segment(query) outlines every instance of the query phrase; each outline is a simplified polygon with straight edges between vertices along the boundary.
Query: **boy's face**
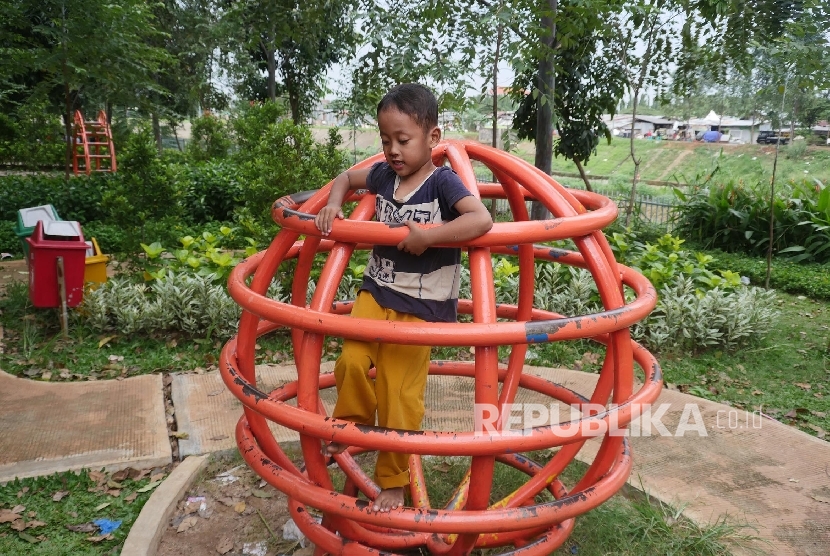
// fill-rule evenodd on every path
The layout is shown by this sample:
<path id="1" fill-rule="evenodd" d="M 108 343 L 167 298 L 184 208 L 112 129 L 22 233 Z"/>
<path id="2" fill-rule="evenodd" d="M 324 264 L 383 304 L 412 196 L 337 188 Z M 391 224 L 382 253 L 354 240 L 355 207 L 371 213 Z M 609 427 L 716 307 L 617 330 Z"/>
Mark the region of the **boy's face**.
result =
<path id="1" fill-rule="evenodd" d="M 416 174 L 422 170 L 426 172 L 432 169 L 431 158 L 431 150 L 440 142 L 441 132 L 437 126 L 428 131 L 424 130 L 412 117 L 394 108 L 387 108 L 378 114 L 378 125 L 384 153 L 387 161 L 398 176 L 405 178 Z"/>

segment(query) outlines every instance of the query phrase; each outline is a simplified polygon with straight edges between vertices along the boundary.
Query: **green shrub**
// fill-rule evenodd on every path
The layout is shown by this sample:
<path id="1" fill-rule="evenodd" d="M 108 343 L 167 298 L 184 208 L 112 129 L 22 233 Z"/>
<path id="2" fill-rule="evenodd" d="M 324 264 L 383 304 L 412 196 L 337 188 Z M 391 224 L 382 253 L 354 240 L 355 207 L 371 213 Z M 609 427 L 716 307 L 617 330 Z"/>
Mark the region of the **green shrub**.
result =
<path id="1" fill-rule="evenodd" d="M 830 264 L 800 263 L 774 258 L 772 262 L 772 269 L 770 279 L 770 286 L 778 290 L 793 294 L 802 294 L 812 298 L 830 300 Z M 747 277 L 754 284 L 760 285 L 764 284 L 766 275 L 766 260 L 737 253 L 715 252 L 716 264 L 729 268 Z"/>
<path id="2" fill-rule="evenodd" d="M 674 282 L 681 275 L 690 278 L 700 292 L 715 288 L 729 289 L 741 286 L 740 275 L 729 270 L 710 270 L 709 265 L 715 260 L 711 256 L 704 253 L 690 251 L 682 248 L 684 240 L 669 234 L 664 234 L 653 243 L 640 241 L 634 236 L 614 232 L 609 238 L 609 242 L 618 262 L 631 267 L 647 277 L 658 290 L 667 284 Z"/>
<path id="3" fill-rule="evenodd" d="M 183 211 L 194 225 L 214 221 L 227 221 L 232 220 L 235 209 L 242 205 L 243 187 L 238 179 L 236 167 L 225 161 L 218 161 L 199 164 L 192 164 L 184 167 L 180 175 L 184 182 Z"/>
<path id="4" fill-rule="evenodd" d="M 714 248 L 763 256 L 769 248 L 770 203 L 768 186 L 759 183 L 749 187 L 741 182 L 729 181 L 705 187 L 692 187 L 685 192 L 674 190 L 681 202 L 674 210 L 676 229 L 681 236 L 702 244 L 706 249 Z M 778 185 L 777 195 L 772 204 L 773 228 L 772 252 L 784 254 L 796 261 L 811 261 L 822 262 L 830 260 L 830 190 L 818 181 L 801 181 Z"/>
<path id="5" fill-rule="evenodd" d="M 133 283 L 128 280 L 115 278 L 84 296 L 81 313 L 87 324 L 99 333 L 114 331 L 124 335 L 139 333 L 153 334 L 174 331 L 181 331 L 192 336 L 217 336 L 224 339 L 234 333 L 241 309 L 226 293 L 221 285 L 213 284 L 210 279 L 190 274 L 170 274 L 147 285 Z"/>
<path id="6" fill-rule="evenodd" d="M 794 140 L 786 147 L 785 154 L 786 159 L 800 159 L 804 157 L 807 151 L 807 140 Z"/>
<path id="7" fill-rule="evenodd" d="M 191 138 L 187 146 L 187 155 L 192 161 L 201 162 L 227 157 L 232 145 L 230 134 L 226 123 L 217 117 L 209 114 L 191 120 Z"/>
<path id="8" fill-rule="evenodd" d="M 59 116 L 50 113 L 48 100 L 42 98 L 19 105 L 16 110 L 10 113 L 0 113 L 0 164 L 9 165 L 24 169 L 38 169 L 46 167 L 62 167 L 65 161 L 66 144 L 63 140 L 64 129 Z"/>
<path id="9" fill-rule="evenodd" d="M 72 176 L 68 181 L 62 176 L 42 175 L 14 175 L 0 176 L 0 219 L 16 221 L 18 210 L 47 204 L 53 205 L 61 218 L 65 220 L 76 220 L 82 223 L 95 220 L 101 220 L 107 217 L 100 203 L 105 192 L 114 187 L 120 178 L 118 174 L 93 174 L 89 176 Z"/>
<path id="10" fill-rule="evenodd" d="M 191 273 L 169 273 L 148 283 L 136 283 L 127 279 L 117 277 L 85 295 L 78 313 L 85 323 L 98 333 L 117 332 L 122 335 L 167 333 L 179 331 L 194 337 L 225 340 L 235 333 L 242 309 L 227 293 L 222 285 L 213 283 L 209 277 L 198 276 Z M 268 297 L 285 302 L 289 295 L 282 290 L 278 282 L 274 280 L 267 293 Z"/>
<path id="11" fill-rule="evenodd" d="M 145 271 L 150 278 L 161 279 L 168 275 L 186 272 L 191 272 L 219 283 L 224 283 L 232 269 L 241 261 L 241 257 L 226 249 L 227 244 L 234 241 L 235 230 L 223 225 L 216 234 L 206 230 L 195 237 L 189 235 L 179 238 L 181 248 L 168 251 L 158 241 L 148 245 L 144 243 L 140 244 L 146 255 Z M 257 251 L 254 239 L 246 238 L 248 245 L 245 252 L 246 257 L 252 255 Z"/>
<path id="12" fill-rule="evenodd" d="M 769 333 L 778 314 L 775 304 L 775 292 L 755 287 L 741 287 L 728 291 L 717 287 L 701 294 L 691 278 L 678 276 L 674 283 L 665 285 L 659 292 L 657 305 L 647 318 L 632 328 L 632 336 L 655 350 L 678 349 L 694 353 L 717 347 L 732 351 L 757 342 Z"/>
<path id="13" fill-rule="evenodd" d="M 103 193 L 102 200 L 102 209 L 107 211 L 106 223 L 118 223 L 127 229 L 142 230 L 146 222 L 179 217 L 181 213 L 181 202 L 182 193 L 177 173 L 178 167 L 167 164 L 158 156 L 151 132 L 145 128 L 132 135 L 122 152 L 116 186 Z M 128 237 L 129 251 L 137 251 L 139 242 L 143 239 L 144 233 L 132 234 Z"/>
<path id="14" fill-rule="evenodd" d="M 317 189 L 323 186 L 347 166 L 346 155 L 338 147 L 342 141 L 336 129 L 330 129 L 328 143 L 320 144 L 315 142 L 308 126 L 296 126 L 288 119 L 281 117 L 281 107 L 272 103 L 244 107 L 232 122 L 239 150 L 232 157 L 238 168 L 239 179 L 242 186 L 242 199 L 253 215 L 270 221 L 270 207 L 274 200 L 284 195 L 301 191 Z"/>
<path id="15" fill-rule="evenodd" d="M 16 221 L 0 221 L 0 253 L 8 253 L 17 258 L 22 257 L 23 253 L 21 243 L 14 231 L 16 225 Z"/>
<path id="16" fill-rule="evenodd" d="M 666 234 L 654 244 L 639 242 L 636 237 L 618 233 L 612 240 L 612 245 L 627 264 L 637 268 L 648 277 L 657 277 L 659 295 L 657 307 L 647 319 L 632 328 L 632 336 L 655 350 L 676 349 L 694 352 L 715 348 L 734 350 L 762 339 L 770 330 L 776 314 L 774 293 L 744 285 L 739 273 L 721 264 L 719 260 L 707 254 L 680 249 L 684 241 Z M 534 307 L 564 315 L 573 316 L 601 312 L 602 308 L 595 282 L 589 271 L 551 262 L 536 262 L 535 273 Z M 515 304 L 518 290 L 518 268 L 513 257 L 495 257 L 492 262 L 496 303 Z M 460 297 L 470 297 L 470 277 L 466 266 L 462 266 Z M 352 291 L 359 282 L 356 277 L 347 276 Z M 354 268 L 350 274 L 356 274 L 359 268 Z"/>

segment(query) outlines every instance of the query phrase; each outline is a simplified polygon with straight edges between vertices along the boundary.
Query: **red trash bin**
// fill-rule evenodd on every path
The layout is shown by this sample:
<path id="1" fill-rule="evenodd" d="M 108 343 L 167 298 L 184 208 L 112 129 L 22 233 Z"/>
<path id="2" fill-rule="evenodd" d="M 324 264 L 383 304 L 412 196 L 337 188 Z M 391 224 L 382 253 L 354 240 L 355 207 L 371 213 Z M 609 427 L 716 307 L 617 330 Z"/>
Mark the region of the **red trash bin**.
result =
<path id="1" fill-rule="evenodd" d="M 78 222 L 70 221 L 58 221 L 48 222 L 38 221 L 32 235 L 26 239 L 29 246 L 28 266 L 29 270 L 29 293 L 30 299 L 35 307 L 61 307 L 61 301 L 59 288 L 57 263 L 60 256 L 63 260 L 67 307 L 77 307 L 82 301 L 84 289 L 85 258 L 87 247 Z"/>

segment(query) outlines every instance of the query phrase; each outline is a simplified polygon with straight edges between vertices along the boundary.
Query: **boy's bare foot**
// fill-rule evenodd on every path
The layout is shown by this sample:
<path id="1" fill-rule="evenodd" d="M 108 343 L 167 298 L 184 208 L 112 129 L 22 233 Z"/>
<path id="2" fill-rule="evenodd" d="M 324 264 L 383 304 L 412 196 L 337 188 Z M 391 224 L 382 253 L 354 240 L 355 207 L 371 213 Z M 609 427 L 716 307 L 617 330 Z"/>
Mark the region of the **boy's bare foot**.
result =
<path id="1" fill-rule="evenodd" d="M 397 488 L 384 489 L 379 493 L 372 506 L 372 510 L 376 512 L 383 513 L 389 512 L 391 510 L 403 507 L 404 503 L 404 492 L 403 487 L 395 487 Z"/>
<path id="2" fill-rule="evenodd" d="M 324 454 L 330 455 L 334 455 L 339 454 L 343 452 L 348 449 L 348 445 L 332 442 L 325 446 L 324 450 Z"/>

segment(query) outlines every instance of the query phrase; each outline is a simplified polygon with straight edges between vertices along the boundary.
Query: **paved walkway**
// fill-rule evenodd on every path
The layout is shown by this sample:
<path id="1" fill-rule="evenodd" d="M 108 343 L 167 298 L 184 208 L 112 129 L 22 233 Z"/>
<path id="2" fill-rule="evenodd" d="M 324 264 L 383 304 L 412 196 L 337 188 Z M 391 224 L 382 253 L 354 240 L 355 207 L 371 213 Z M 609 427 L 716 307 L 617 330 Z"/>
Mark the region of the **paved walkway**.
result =
<path id="1" fill-rule="evenodd" d="M 725 517 L 752 524 L 769 544 L 759 548 L 770 555 L 830 555 L 830 444 L 787 426 L 682 393 L 664 390 L 657 404 L 669 404 L 661 421 L 674 436 L 651 435 L 631 438 L 635 466 L 629 484 L 683 510 L 686 515 L 704 524 Z M 52 384 L 20 379 L 0 373 L 0 481 L 83 467 L 145 467 L 170 462 L 160 376 L 145 376 L 116 381 Z M 181 456 L 234 448 L 233 429 L 241 413 L 241 404 L 227 391 L 217 373 L 181 374 L 174 377 L 172 393 L 179 429 L 190 435 L 179 443 Z M 433 377 L 429 380 L 424 428 L 447 430 L 471 430 L 472 380 L 455 377 Z M 526 372 L 537 374 L 584 394 L 592 392 L 598 375 L 566 370 L 526 367 Z M 258 367 L 259 386 L 266 391 L 296 377 L 293 366 Z M 588 442 L 578 457 L 584 461 L 591 461 L 599 443 Z M 551 402 L 531 392 L 520 391 L 517 402 Z M 295 432 L 273 427 L 279 441 L 297 440 Z M 334 392 L 324 392 L 324 403 L 331 410 Z M 675 435 L 681 423 L 689 425 L 682 438 Z M 693 403 L 699 414 L 689 409 Z"/>

